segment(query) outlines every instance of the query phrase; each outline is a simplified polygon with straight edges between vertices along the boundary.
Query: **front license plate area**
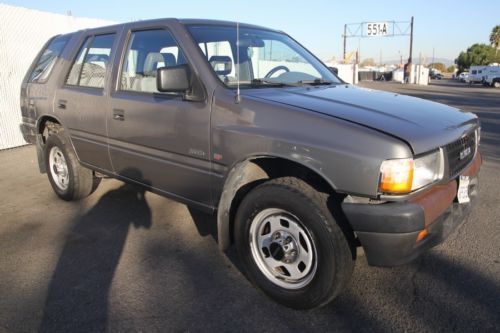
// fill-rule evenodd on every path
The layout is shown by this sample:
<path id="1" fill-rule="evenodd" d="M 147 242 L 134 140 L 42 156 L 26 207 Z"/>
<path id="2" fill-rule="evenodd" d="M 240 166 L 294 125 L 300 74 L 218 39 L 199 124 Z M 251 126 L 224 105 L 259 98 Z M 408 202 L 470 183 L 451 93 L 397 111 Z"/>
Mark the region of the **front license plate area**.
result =
<path id="1" fill-rule="evenodd" d="M 469 191 L 469 186 L 470 180 L 468 176 L 460 176 L 458 189 L 457 194 L 457 199 L 460 204 L 470 202 Z"/>

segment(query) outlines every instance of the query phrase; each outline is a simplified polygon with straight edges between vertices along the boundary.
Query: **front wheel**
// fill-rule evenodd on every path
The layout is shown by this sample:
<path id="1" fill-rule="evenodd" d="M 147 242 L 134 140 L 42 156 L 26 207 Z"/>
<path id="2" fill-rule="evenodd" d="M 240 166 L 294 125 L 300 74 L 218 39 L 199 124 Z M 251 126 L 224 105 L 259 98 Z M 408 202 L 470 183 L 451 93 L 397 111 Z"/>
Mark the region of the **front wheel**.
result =
<path id="1" fill-rule="evenodd" d="M 289 307 L 300 309 L 308 309 L 324 305 L 332 300 L 342 290 L 349 280 L 354 266 L 354 257 L 351 246 L 342 230 L 335 220 L 327 206 L 328 196 L 315 190 L 308 184 L 296 178 L 286 177 L 268 181 L 253 189 L 243 200 L 236 214 L 235 237 L 236 245 L 247 275 L 250 280 L 272 298 Z"/>
<path id="2" fill-rule="evenodd" d="M 61 132 L 49 136 L 46 142 L 45 149 L 45 161 L 48 177 L 51 185 L 55 193 L 64 200 L 68 201 L 81 199 L 91 194 L 97 187 L 100 182 L 100 178 L 95 177 L 92 171 L 81 166 L 67 137 Z"/>

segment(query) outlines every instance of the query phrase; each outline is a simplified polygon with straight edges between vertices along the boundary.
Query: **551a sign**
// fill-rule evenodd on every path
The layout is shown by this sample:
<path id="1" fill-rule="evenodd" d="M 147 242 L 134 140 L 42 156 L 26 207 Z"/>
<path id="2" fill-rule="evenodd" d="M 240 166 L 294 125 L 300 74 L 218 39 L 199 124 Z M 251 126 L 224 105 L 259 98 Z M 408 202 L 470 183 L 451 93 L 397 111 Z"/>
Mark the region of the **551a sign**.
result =
<path id="1" fill-rule="evenodd" d="M 388 22 L 368 22 L 370 23 L 365 23 L 365 33 L 364 35 L 369 37 L 382 36 L 386 36 L 390 34 L 389 31 L 389 26 Z"/>

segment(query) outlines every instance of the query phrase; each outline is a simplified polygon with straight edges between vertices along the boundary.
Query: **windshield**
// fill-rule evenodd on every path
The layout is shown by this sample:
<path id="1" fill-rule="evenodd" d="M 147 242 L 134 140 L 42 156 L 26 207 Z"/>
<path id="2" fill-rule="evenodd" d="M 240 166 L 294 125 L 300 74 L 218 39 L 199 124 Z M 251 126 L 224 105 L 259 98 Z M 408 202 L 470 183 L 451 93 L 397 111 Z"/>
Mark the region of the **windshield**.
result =
<path id="1" fill-rule="evenodd" d="M 242 88 L 261 86 L 279 86 L 308 84 L 309 85 L 337 84 L 341 82 L 332 72 L 306 50 L 286 34 L 253 28 L 239 28 L 239 40 L 237 44 L 237 26 L 189 25 L 187 28 L 202 51 L 211 67 L 222 82 L 228 86 L 233 87 L 237 85 L 239 72 L 239 82 Z"/>

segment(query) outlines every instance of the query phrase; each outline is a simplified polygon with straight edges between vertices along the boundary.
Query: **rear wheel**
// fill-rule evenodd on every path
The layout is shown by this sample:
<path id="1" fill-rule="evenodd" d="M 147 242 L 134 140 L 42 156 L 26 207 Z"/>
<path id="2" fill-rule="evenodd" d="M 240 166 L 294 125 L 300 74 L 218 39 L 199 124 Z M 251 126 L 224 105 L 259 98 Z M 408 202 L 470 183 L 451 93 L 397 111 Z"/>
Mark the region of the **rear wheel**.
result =
<path id="1" fill-rule="evenodd" d="M 63 199 L 68 201 L 81 199 L 91 194 L 97 187 L 100 182 L 100 178 L 95 177 L 92 171 L 80 165 L 69 141 L 62 130 L 60 133 L 50 135 L 47 139 L 45 146 L 45 163 L 49 180 L 53 189 L 58 196 Z"/>
<path id="2" fill-rule="evenodd" d="M 272 298 L 285 305 L 293 308 L 306 309 L 324 305 L 333 299 L 342 290 L 349 280 L 354 266 L 354 258 L 349 242 L 327 207 L 328 195 L 318 192 L 306 183 L 296 178 L 287 177 L 268 181 L 253 189 L 243 200 L 237 212 L 235 230 L 235 242 L 248 278 Z"/>
<path id="3" fill-rule="evenodd" d="M 494 87 L 496 88 L 500 88 L 500 81 L 495 81 L 493 84 Z"/>

